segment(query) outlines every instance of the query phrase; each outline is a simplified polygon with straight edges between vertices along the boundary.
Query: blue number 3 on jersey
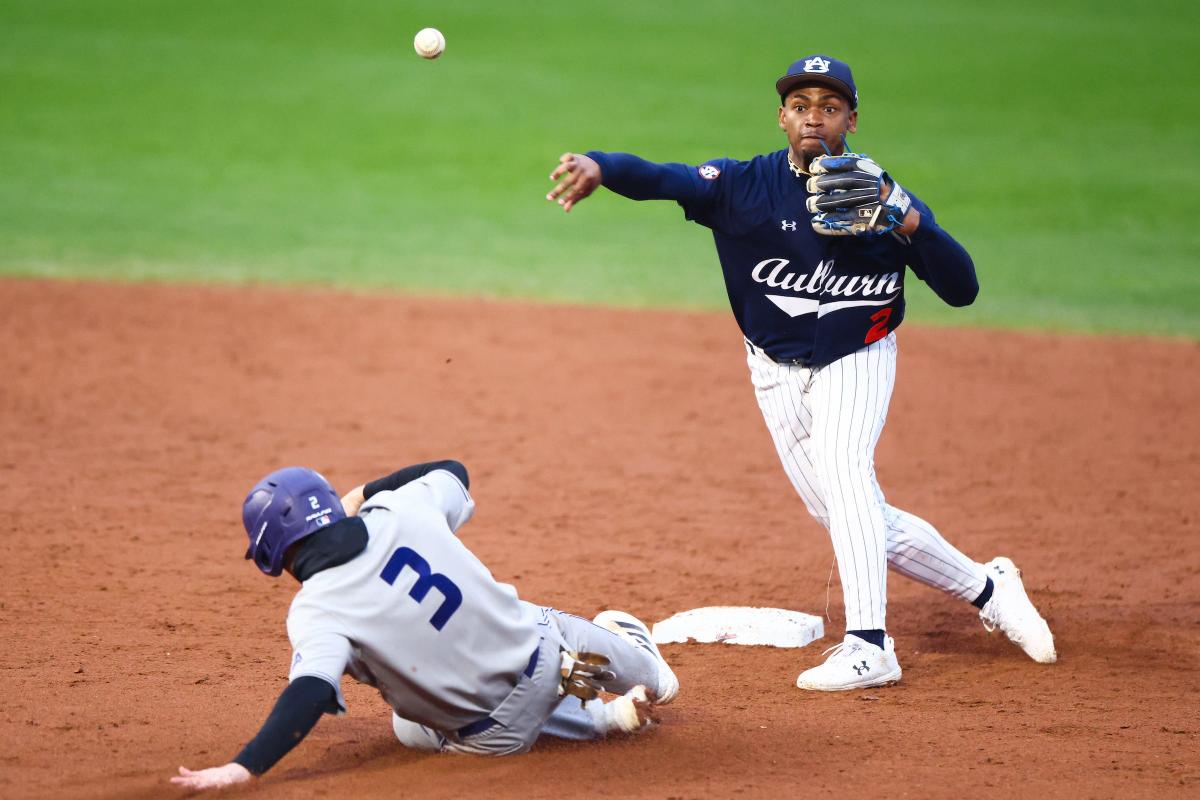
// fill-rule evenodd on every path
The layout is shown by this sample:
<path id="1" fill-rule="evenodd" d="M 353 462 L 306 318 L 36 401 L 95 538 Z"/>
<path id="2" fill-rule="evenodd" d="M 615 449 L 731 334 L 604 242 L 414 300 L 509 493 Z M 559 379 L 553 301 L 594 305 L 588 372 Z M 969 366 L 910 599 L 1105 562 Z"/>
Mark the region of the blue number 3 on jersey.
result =
<path id="1" fill-rule="evenodd" d="M 409 596 L 418 603 L 422 602 L 432 588 L 436 588 L 443 597 L 443 601 L 429 621 L 436 630 L 441 631 L 445 625 L 462 604 L 462 593 L 456 584 L 443 574 L 433 573 L 429 564 L 420 554 L 408 547 L 400 547 L 392 554 L 379 576 L 386 583 L 393 585 L 405 566 L 411 567 L 418 577 L 409 592 Z"/>

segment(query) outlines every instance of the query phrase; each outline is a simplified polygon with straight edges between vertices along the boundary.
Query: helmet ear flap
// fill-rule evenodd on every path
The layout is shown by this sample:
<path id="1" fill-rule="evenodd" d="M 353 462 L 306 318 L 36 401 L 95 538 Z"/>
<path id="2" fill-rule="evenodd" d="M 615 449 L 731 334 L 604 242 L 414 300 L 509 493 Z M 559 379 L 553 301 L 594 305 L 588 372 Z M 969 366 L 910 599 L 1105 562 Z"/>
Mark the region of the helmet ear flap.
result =
<path id="1" fill-rule="evenodd" d="M 253 557 L 256 565 L 264 572 L 269 572 L 271 565 L 271 546 L 269 542 L 263 542 L 256 550 Z"/>

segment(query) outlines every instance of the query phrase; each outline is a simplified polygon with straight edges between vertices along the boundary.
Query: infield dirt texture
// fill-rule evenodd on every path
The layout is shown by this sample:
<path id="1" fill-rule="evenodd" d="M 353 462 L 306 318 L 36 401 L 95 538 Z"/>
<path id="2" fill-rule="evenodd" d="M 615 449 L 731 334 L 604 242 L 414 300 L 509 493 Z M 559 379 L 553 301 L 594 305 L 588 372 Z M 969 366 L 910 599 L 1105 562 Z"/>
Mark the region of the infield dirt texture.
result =
<path id="1" fill-rule="evenodd" d="M 1200 796 L 1200 411 L 1200 232 L 1194 208 L 1200 177 L 1200 5 L 1178 0 L 1036 0 L 826 4 L 763 2 L 271 0 L 6 0 L 0 3 L 0 520 L 0 798 L 153 798 L 183 796 L 166 782 L 178 767 L 224 764 L 258 728 L 285 682 L 290 657 L 283 621 L 294 583 L 266 580 L 245 560 L 239 502 L 256 479 L 285 464 L 312 465 L 343 489 L 415 461 L 455 457 L 469 466 L 480 511 L 462 536 L 482 560 L 529 599 L 588 615 L 612 605 L 651 620 L 706 604 L 766 605 L 829 614 L 827 638 L 799 651 L 702 645 L 665 647 L 683 683 L 660 728 L 634 740 L 541 744 L 528 756 L 499 760 L 414 755 L 398 748 L 378 694 L 346 681 L 349 716 L 326 720 L 261 782 L 220 796 L 277 798 L 904 797 L 1164 798 Z M 972 608 L 891 575 L 889 622 L 905 674 L 899 687 L 831 696 L 801 693 L 792 683 L 837 637 L 844 622 L 831 545 L 786 481 L 755 402 L 710 237 L 669 203 L 637 204 L 601 192 L 567 216 L 545 202 L 546 177 L 563 150 L 628 150 L 658 161 L 742 157 L 781 148 L 772 83 L 795 57 L 824 50 L 852 63 L 862 95 L 860 133 L 850 138 L 929 204 L 976 259 L 982 294 L 970 309 L 949 309 L 910 276 L 896 392 L 876 461 L 884 490 L 978 559 L 1010 555 L 1057 636 L 1060 663 L 1044 668 L 981 626 Z M 411 52 L 411 35 L 428 24 L 447 34 L 446 55 L 427 63 Z"/>
<path id="2" fill-rule="evenodd" d="M 740 341 L 729 315 L 639 312 L 483 302 L 379 298 L 290 290 L 136 286 L 11 280 L 3 282 L 0 418 L 5 515 L 5 579 L 0 585 L 0 662 L 7 698 L 0 713 L 0 793 L 7 797 L 165 797 L 176 766 L 222 764 L 255 732 L 284 683 L 290 654 L 282 621 L 295 584 L 266 579 L 242 559 L 239 499 L 263 470 L 294 462 L 319 468 L 340 490 L 413 461 L 453 455 L 469 465 L 480 510 L 462 533 L 470 548 L 525 597 L 590 616 L 611 604 L 652 620 L 705 604 L 760 604 L 824 612 L 832 553 L 828 537 L 807 515 L 779 467 L 742 366 Z M 901 377 L 877 461 L 882 483 L 896 502 L 925 514 L 975 558 L 1011 555 L 1057 635 L 1060 663 L 1042 667 L 981 627 L 972 608 L 893 577 L 889 623 L 905 672 L 899 687 L 831 696 L 799 692 L 792 682 L 837 636 L 799 650 L 703 645 L 665 647 L 683 685 L 659 728 L 633 740 L 540 746 L 527 756 L 499 760 L 411 754 L 398 747 L 379 696 L 348 681 L 349 716 L 329 719 L 262 781 L 235 797 L 787 797 L 840 795 L 870 776 L 874 794 L 892 797 L 985 797 L 1000 791 L 1044 798 L 1193 796 L 1200 787 L 1196 529 L 1198 352 L 1192 343 L 912 328 L 901 329 Z M 828 630 L 841 630 L 840 591 L 833 584 Z"/>

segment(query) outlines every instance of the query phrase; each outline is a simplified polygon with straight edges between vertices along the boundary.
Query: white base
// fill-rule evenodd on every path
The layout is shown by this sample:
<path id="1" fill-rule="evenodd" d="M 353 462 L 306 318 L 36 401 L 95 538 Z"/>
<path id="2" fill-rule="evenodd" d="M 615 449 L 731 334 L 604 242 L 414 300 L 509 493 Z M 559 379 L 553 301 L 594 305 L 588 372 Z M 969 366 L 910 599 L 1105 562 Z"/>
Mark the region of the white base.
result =
<path id="1" fill-rule="evenodd" d="M 716 642 L 745 645 L 765 645 L 788 648 L 802 647 L 824 636 L 823 622 L 820 617 L 795 611 L 773 608 L 719 606 L 699 608 L 678 613 L 653 625 L 652 637 L 654 642 L 660 644 L 694 641 L 703 643 Z"/>

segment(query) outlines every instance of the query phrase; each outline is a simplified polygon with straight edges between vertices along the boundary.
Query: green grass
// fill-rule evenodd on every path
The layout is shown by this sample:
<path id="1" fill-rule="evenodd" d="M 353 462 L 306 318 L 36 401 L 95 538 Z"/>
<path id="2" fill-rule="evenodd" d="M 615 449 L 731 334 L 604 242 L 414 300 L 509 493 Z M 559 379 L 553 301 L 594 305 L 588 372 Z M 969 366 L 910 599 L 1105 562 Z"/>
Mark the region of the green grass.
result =
<path id="1" fill-rule="evenodd" d="M 781 147 L 772 81 L 799 54 L 824 50 L 852 62 L 862 95 L 860 134 L 853 140 L 925 200 L 975 257 L 984 291 L 970 310 L 947 309 L 914 281 L 911 316 L 923 321 L 1200 336 L 1200 232 L 1197 225 L 1200 11 L 1191 2 L 1022 2 L 975 4 L 946 0 L 816 8 L 789 2 L 370 2 L 0 1 L 0 274 L 195 281 L 288 281 L 634 305 L 722 309 L 725 295 L 708 231 L 686 222 L 672 203 L 633 203 L 601 192 L 567 216 L 543 200 L 550 168 L 565 149 L 630 150 L 652 159 L 695 162 L 716 156 L 746 157 Z M 445 57 L 428 63 L 412 53 L 411 36 L 426 24 L 441 27 L 449 42 Z"/>

